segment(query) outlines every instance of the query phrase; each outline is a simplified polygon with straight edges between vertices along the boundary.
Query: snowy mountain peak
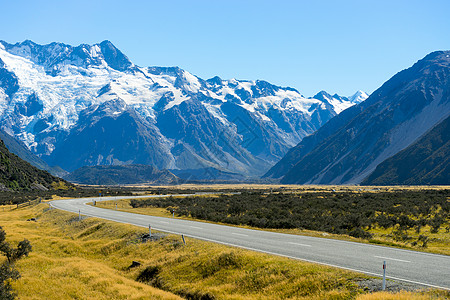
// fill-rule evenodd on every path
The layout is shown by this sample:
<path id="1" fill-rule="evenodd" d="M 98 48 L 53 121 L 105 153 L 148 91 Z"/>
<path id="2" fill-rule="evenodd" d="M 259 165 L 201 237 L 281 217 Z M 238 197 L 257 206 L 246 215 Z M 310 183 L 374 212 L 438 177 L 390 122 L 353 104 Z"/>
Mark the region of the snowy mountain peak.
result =
<path id="1" fill-rule="evenodd" d="M 312 97 L 312 98 L 325 101 L 328 101 L 334 97 L 332 96 L 328 93 L 327 92 L 322 90 Z"/>
<path id="2" fill-rule="evenodd" d="M 359 90 L 356 93 L 349 97 L 348 98 L 349 101 L 353 103 L 358 104 L 366 100 L 369 96 L 368 94 L 363 91 Z"/>
<path id="3" fill-rule="evenodd" d="M 109 41 L 104 41 L 99 44 L 92 45 L 82 44 L 76 47 L 61 43 L 52 43 L 45 45 L 39 45 L 29 40 L 19 43 L 11 44 L 1 41 L 2 48 L 10 53 L 27 59 L 38 65 L 43 66 L 47 74 L 54 76 L 60 75 L 65 72 L 73 66 L 87 68 L 90 66 L 95 66 L 99 67 L 108 66 L 115 70 L 122 71 L 134 66 L 128 58 Z"/>
<path id="4" fill-rule="evenodd" d="M 96 47 L 100 46 L 101 51 L 101 55 L 102 55 L 104 59 L 111 68 L 121 71 L 124 71 L 130 67 L 134 66 L 132 62 L 118 49 L 110 42 L 110 41 L 106 40 L 97 45 L 92 46 Z"/>
<path id="5" fill-rule="evenodd" d="M 344 109 L 355 104 L 337 95 L 331 96 L 324 91 L 320 97 L 306 98 L 293 88 L 277 86 L 263 80 L 250 81 L 233 79 L 224 80 L 217 76 L 206 81 L 178 67 L 137 67 L 118 49 L 108 40 L 98 44 L 73 46 L 60 43 L 40 45 L 27 41 L 13 45 L 0 41 L 0 126 L 20 139 L 37 154 L 53 164 L 57 164 L 70 170 L 89 164 L 143 163 L 155 165 L 160 168 L 185 169 L 212 167 L 228 171 L 254 175 L 263 172 L 303 138 L 316 130 L 326 122 Z M 86 140 L 87 147 L 83 150 L 77 147 Z M 118 149 L 131 146 L 130 150 Z"/>
<path id="6" fill-rule="evenodd" d="M 214 86 L 215 85 L 222 85 L 223 81 L 219 76 L 214 76 L 216 77 L 211 78 L 205 81 L 209 84 Z"/>

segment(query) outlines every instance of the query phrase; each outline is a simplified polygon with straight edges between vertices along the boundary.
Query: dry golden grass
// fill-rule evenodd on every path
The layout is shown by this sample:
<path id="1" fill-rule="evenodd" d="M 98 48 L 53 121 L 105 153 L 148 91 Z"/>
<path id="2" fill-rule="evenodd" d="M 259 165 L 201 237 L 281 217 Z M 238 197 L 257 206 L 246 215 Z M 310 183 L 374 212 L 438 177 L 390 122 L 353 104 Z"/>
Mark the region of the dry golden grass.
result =
<path id="1" fill-rule="evenodd" d="M 414 250 L 440 254 L 446 255 L 450 255 L 450 233 L 442 226 L 439 231 L 435 233 L 430 231 L 431 229 L 429 225 L 422 227 L 419 234 L 413 229 L 407 230 L 406 232 L 411 239 L 411 240 L 403 242 L 401 241 L 396 241 L 392 238 L 392 234 L 393 228 L 389 229 L 375 228 L 368 231 L 373 234 L 373 238 L 370 241 L 377 244 L 385 244 Z M 428 236 L 429 240 L 426 248 L 421 247 L 419 242 L 419 245 L 415 247 L 411 246 L 411 241 L 416 241 L 420 235 L 424 235 Z"/>
<path id="2" fill-rule="evenodd" d="M 174 299 L 181 297 L 190 297 L 213 296 L 217 299 L 353 299 L 364 293 L 357 285 L 357 281 L 368 277 L 367 276 L 347 271 L 225 246 L 192 239 L 187 239 L 187 246 L 183 245 L 179 236 L 169 235 L 157 241 L 143 243 L 137 242 L 136 238 L 147 230 L 139 227 L 91 218 L 78 221 L 76 215 L 56 210 L 44 211 L 46 204 L 10 211 L 0 212 L 0 222 L 7 233 L 8 241 L 16 243 L 24 238 L 30 239 L 33 249 L 30 256 L 19 261 L 17 267 L 22 275 L 21 279 L 13 283 L 20 299 Z M 406 293 L 412 297 L 432 296 L 443 300 L 450 295 L 444 292 Z M 157 270 L 144 280 L 147 284 L 135 281 L 137 277 L 146 270 Z M 141 266 L 128 270 L 132 261 L 140 261 Z M 38 222 L 26 222 L 30 217 L 37 217 Z M 404 297 L 402 293 L 385 295 L 395 297 Z"/>
<path id="3" fill-rule="evenodd" d="M 67 232 L 61 231 L 61 225 L 65 219 L 70 218 L 66 213 L 64 217 L 58 216 L 52 219 L 51 215 L 61 214 L 54 210 L 41 214 L 46 205 L 42 204 L 35 207 L 4 212 L 0 211 L 0 223 L 7 233 L 8 241 L 15 243 L 25 238 L 31 241 L 33 250 L 28 257 L 19 261 L 17 267 L 23 277 L 12 284 L 20 299 L 179 299 L 179 297 L 172 294 L 136 281 L 121 274 L 112 266 L 96 259 L 95 248 L 108 242 L 92 241 L 88 242 L 77 240 Z M 41 216 L 39 222 L 26 222 L 27 218 Z"/>
<path id="4" fill-rule="evenodd" d="M 383 292 L 378 292 L 369 294 L 359 295 L 356 300 L 422 300 L 439 299 L 443 297 L 443 295 L 439 293 L 435 294 L 431 292 L 425 293 L 415 293 L 403 291 L 395 293 Z"/>

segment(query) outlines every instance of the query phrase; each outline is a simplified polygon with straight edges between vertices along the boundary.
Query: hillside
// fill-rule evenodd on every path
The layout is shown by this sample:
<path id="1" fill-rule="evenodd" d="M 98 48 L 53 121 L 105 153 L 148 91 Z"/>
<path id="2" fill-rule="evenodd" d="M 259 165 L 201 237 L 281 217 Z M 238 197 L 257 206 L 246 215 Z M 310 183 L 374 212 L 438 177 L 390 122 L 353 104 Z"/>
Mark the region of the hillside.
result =
<path id="1" fill-rule="evenodd" d="M 32 165 L 39 169 L 47 171 L 55 176 L 61 177 L 67 174 L 67 171 L 65 171 L 59 167 L 53 167 L 49 166 L 46 162 L 33 153 L 21 142 L 17 140 L 8 134 L 4 131 L 0 129 L 0 138 L 11 153 L 15 154 L 22 159 L 28 162 Z"/>
<path id="2" fill-rule="evenodd" d="M 358 184 L 371 174 L 380 163 L 411 145 L 443 119 L 450 115 L 450 51 L 439 51 L 431 53 L 408 69 L 400 72 L 394 76 L 373 93 L 367 100 L 346 110 L 331 120 L 312 135 L 304 139 L 270 170 L 265 176 L 275 178 L 281 178 L 281 183 L 316 184 Z"/>
<path id="3" fill-rule="evenodd" d="M 364 185 L 386 185 L 390 184 L 409 185 L 450 185 L 450 117 L 449 117 L 439 124 L 409 147 L 381 163 L 370 176 L 361 183 Z"/>
<path id="4" fill-rule="evenodd" d="M 43 190 L 52 188 L 52 184 L 64 182 L 62 179 L 55 177 L 46 171 L 38 169 L 9 151 L 1 139 L 0 141 L 0 190 L 30 190 L 34 189 Z"/>
<path id="5" fill-rule="evenodd" d="M 122 166 L 86 166 L 76 170 L 70 174 L 64 177 L 67 180 L 75 183 L 95 185 L 109 185 L 132 184 L 144 183 L 149 184 L 174 184 L 178 183 L 178 178 L 167 170 L 159 170 L 151 166 L 143 165 L 124 165 Z"/>

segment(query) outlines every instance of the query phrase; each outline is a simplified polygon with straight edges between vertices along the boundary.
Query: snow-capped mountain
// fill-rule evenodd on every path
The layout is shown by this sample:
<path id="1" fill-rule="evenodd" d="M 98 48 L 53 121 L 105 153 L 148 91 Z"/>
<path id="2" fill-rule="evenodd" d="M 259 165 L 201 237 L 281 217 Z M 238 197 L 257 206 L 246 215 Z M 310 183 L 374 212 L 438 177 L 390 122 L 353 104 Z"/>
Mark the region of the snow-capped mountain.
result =
<path id="1" fill-rule="evenodd" d="M 135 65 L 109 41 L 93 45 L 80 45 L 76 47 L 59 43 L 40 45 L 27 41 L 12 45 L 0 40 L 0 126 L 7 132 L 22 141 L 35 153 L 51 164 L 60 166 L 69 171 L 88 165 L 115 164 L 149 164 L 159 168 L 182 169 L 195 169 L 210 168 L 249 175 L 258 175 L 265 171 L 303 138 L 312 133 L 333 117 L 345 109 L 365 99 L 367 95 L 360 91 L 348 98 L 320 93 L 312 98 L 305 98 L 295 89 L 276 86 L 264 81 L 224 80 L 218 77 L 204 80 L 177 67 L 141 67 Z"/>

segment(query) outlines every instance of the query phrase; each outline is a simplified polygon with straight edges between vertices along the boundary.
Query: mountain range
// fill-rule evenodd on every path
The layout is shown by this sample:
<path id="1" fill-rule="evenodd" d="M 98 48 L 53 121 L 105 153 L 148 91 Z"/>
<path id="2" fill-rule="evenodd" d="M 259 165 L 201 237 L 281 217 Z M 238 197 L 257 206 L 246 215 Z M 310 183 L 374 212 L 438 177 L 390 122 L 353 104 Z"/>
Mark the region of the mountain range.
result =
<path id="1" fill-rule="evenodd" d="M 202 171 L 211 177 L 234 174 L 245 177 L 253 177 L 262 175 L 305 137 L 313 133 L 328 121 L 347 109 L 365 100 L 369 96 L 360 91 L 350 97 L 332 96 L 323 91 L 311 98 L 306 98 L 293 88 L 276 86 L 265 81 L 226 80 L 216 77 L 205 80 L 177 67 L 141 67 L 134 64 L 108 40 L 98 44 L 73 46 L 60 43 L 40 45 L 28 40 L 20 43 L 10 44 L 0 40 L 0 128 L 24 144 L 32 152 L 51 166 L 58 166 L 70 172 L 84 166 L 141 164 L 154 166 L 159 169 L 186 170 L 198 175 Z"/>
<path id="2" fill-rule="evenodd" d="M 449 175 L 448 145 L 449 141 L 448 120 L 450 113 L 450 51 L 438 51 L 431 53 L 411 67 L 398 73 L 371 94 L 369 98 L 358 105 L 351 107 L 332 119 L 289 151 L 279 162 L 266 173 L 264 177 L 281 178 L 281 183 L 315 184 L 450 184 Z"/>
<path id="3" fill-rule="evenodd" d="M 161 185 L 174 184 L 178 184 L 180 179 L 166 170 L 158 170 L 152 166 L 142 165 L 125 165 L 115 166 L 87 166 L 79 168 L 64 178 L 72 182 L 81 184 L 98 185 L 112 185 L 135 184 L 157 184 Z"/>

